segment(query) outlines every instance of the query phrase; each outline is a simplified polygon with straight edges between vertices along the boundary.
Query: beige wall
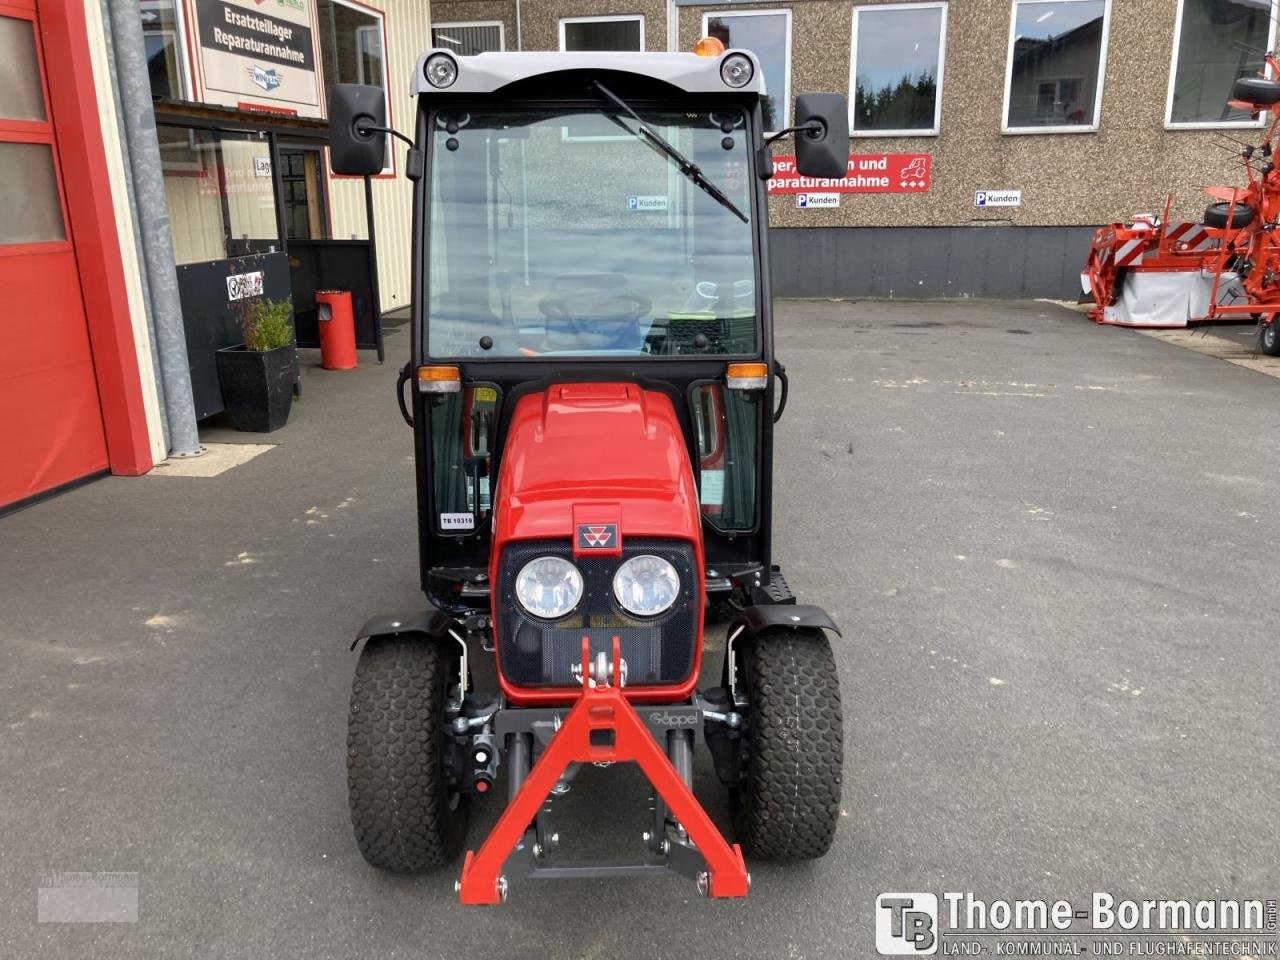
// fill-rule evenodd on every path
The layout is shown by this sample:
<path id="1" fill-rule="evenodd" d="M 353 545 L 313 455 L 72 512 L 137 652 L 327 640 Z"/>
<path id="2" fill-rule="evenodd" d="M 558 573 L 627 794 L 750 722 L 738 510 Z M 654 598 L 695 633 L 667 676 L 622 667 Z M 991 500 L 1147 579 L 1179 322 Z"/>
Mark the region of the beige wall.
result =
<path id="1" fill-rule="evenodd" d="M 1140 210 L 1161 209 L 1167 192 L 1177 196 L 1176 215 L 1198 219 L 1207 202 L 1201 190 L 1203 184 L 1241 182 L 1239 168 L 1227 153 L 1214 147 L 1214 132 L 1163 129 L 1177 0 L 1113 0 L 1100 125 L 1096 133 L 1010 135 L 1001 133 L 1010 0 L 954 0 L 949 4 L 940 135 L 935 137 L 854 138 L 850 147 L 855 152 L 927 152 L 933 156 L 932 190 L 918 195 L 848 195 L 837 209 L 797 210 L 791 196 L 775 196 L 770 203 L 770 222 L 779 226 L 958 225 L 989 220 L 1028 225 L 1084 225 L 1114 221 Z M 792 92 L 831 91 L 849 95 L 850 40 L 853 3 L 842 0 L 807 0 L 783 5 L 793 11 Z M 1022 207 L 979 210 L 972 203 L 975 189 L 1021 189 Z M 724 7 L 681 7 L 679 48 L 687 49 L 697 38 L 703 12 Z M 1231 136 L 1257 138 L 1257 132 L 1234 130 Z"/>
<path id="2" fill-rule="evenodd" d="M 404 176 L 405 147 L 396 140 L 393 149 L 395 175 L 376 178 L 373 182 L 375 228 L 377 232 L 380 292 L 383 310 L 390 310 L 410 304 L 410 249 L 412 185 Z M 412 135 L 415 115 L 414 104 L 409 94 L 409 84 L 418 57 L 430 44 L 431 9 L 428 0 L 378 0 L 369 5 L 384 11 L 390 81 L 389 94 L 390 118 L 395 127 L 408 135 Z M 329 203 L 333 237 L 338 239 L 367 238 L 363 180 L 336 177 L 329 176 Z"/>

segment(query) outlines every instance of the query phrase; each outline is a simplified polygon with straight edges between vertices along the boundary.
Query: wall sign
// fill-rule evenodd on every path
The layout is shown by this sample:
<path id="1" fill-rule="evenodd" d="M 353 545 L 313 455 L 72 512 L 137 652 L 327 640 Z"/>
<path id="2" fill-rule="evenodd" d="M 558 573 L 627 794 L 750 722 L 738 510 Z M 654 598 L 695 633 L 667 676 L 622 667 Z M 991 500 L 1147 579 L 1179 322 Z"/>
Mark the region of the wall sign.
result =
<path id="1" fill-rule="evenodd" d="M 850 154 L 845 177 L 831 180 L 801 176 L 797 170 L 794 156 L 774 156 L 774 175 L 768 182 L 767 189 L 770 194 L 806 194 L 810 197 L 827 193 L 916 193 L 929 191 L 931 182 L 931 154 Z"/>
<path id="2" fill-rule="evenodd" d="M 821 208 L 838 208 L 840 204 L 840 194 L 833 192 L 815 192 L 811 193 L 796 193 L 796 205 L 797 209 Z"/>
<path id="3" fill-rule="evenodd" d="M 977 190 L 975 194 L 975 207 L 1017 207 L 1021 205 L 1021 190 Z"/>
<path id="4" fill-rule="evenodd" d="M 204 102 L 313 117 L 323 116 L 316 69 L 315 33 L 316 29 L 314 0 L 194 0 L 197 27 L 199 70 Z"/>

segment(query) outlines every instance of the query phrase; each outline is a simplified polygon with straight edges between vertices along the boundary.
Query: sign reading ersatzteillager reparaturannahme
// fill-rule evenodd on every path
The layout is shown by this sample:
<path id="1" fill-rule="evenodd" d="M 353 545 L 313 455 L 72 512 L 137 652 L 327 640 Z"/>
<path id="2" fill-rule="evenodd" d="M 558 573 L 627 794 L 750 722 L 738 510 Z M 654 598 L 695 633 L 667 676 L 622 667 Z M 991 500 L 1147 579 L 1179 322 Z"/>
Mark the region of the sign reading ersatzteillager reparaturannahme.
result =
<path id="1" fill-rule="evenodd" d="M 202 90 L 197 93 L 205 103 L 279 112 L 308 117 L 323 117 L 316 65 L 316 28 L 314 0 L 195 0 L 200 67 L 197 72 Z"/>

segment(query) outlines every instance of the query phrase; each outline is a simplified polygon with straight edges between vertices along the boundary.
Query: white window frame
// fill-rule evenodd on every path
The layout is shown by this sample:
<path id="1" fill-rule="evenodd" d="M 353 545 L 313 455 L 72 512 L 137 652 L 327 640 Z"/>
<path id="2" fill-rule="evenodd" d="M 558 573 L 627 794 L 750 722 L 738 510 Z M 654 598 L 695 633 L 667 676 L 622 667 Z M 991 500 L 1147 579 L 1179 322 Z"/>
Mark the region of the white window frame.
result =
<path id="1" fill-rule="evenodd" d="M 760 9 L 724 8 L 704 11 L 702 19 L 702 29 L 701 36 L 708 36 L 710 18 L 723 16 L 740 17 L 779 15 L 785 16 L 785 49 L 786 49 L 782 105 L 781 130 L 790 126 L 792 109 L 791 93 L 792 85 L 792 66 L 793 52 L 792 43 L 793 17 L 791 8 L 768 8 Z M 767 136 L 777 131 L 766 131 Z"/>
<path id="2" fill-rule="evenodd" d="M 155 31 L 156 36 L 162 33 L 174 33 L 174 42 L 178 55 L 180 67 L 181 94 L 184 99 L 194 101 L 198 99 L 195 93 L 195 74 L 189 53 L 188 41 L 189 34 L 187 22 L 186 7 L 184 0 L 172 0 L 175 13 L 175 29 L 171 31 Z"/>
<path id="3" fill-rule="evenodd" d="M 391 111 L 389 50 L 384 11 L 350 0 L 330 0 L 335 4 L 372 18 L 376 21 L 382 53 L 382 89 L 388 126 L 394 126 L 394 119 Z M 386 164 L 380 172 L 374 176 L 395 176 L 394 146 L 391 138 L 387 138 Z M 318 81 L 323 85 L 323 66 L 317 62 Z M 363 64 L 359 68 L 363 78 Z M 326 156 L 326 168 L 330 167 Z M 366 26 L 357 29 L 370 29 Z M 326 98 L 330 91 L 325 90 Z"/>
<path id="4" fill-rule="evenodd" d="M 1262 128 L 1266 124 L 1265 110 L 1261 112 L 1258 120 L 1250 120 L 1188 121 L 1176 122 L 1172 120 L 1172 109 L 1184 11 L 1186 0 L 1177 0 L 1176 20 L 1171 53 L 1169 75 L 1164 122 L 1165 128 L 1171 130 L 1201 130 L 1224 129 Z M 1271 0 L 1268 34 L 1266 49 L 1271 50 L 1275 48 L 1277 29 L 1277 18 L 1276 0 Z"/>
<path id="5" fill-rule="evenodd" d="M 948 9 L 949 3 L 945 0 L 930 0 L 930 2 L 918 2 L 858 5 L 853 7 L 850 53 L 850 75 L 848 93 L 849 129 L 851 138 L 932 136 L 938 136 L 940 132 Z M 872 130 L 858 131 L 855 126 L 857 51 L 859 13 L 864 10 L 880 11 L 909 10 L 915 9 L 941 9 L 936 80 L 935 110 L 933 124 L 930 129 Z"/>
<path id="6" fill-rule="evenodd" d="M 484 21 L 474 21 L 432 22 L 429 27 L 432 33 L 438 30 L 478 27 L 497 27 L 499 32 L 500 52 L 506 52 L 505 39 L 505 29 L 504 22 L 500 20 L 486 20 Z"/>
<path id="7" fill-rule="evenodd" d="M 1010 9 L 1001 129 L 1002 134 L 1009 135 L 1062 134 L 1085 134 L 1096 133 L 1100 128 L 1102 115 L 1101 111 L 1105 81 L 1112 7 L 1112 0 L 1104 0 L 1103 22 L 1098 67 L 1098 73 L 1092 122 L 1084 125 L 1054 125 L 1013 127 L 1009 125 L 1009 116 L 1017 8 L 1019 4 L 1026 5 L 1057 3 L 1086 2 L 1086 0 L 1012 0 Z"/>
<path id="8" fill-rule="evenodd" d="M 559 52 L 566 52 L 566 24 L 601 22 L 630 22 L 634 21 L 639 23 L 639 52 L 645 52 L 645 17 L 641 14 L 623 15 L 579 16 L 559 18 Z"/>

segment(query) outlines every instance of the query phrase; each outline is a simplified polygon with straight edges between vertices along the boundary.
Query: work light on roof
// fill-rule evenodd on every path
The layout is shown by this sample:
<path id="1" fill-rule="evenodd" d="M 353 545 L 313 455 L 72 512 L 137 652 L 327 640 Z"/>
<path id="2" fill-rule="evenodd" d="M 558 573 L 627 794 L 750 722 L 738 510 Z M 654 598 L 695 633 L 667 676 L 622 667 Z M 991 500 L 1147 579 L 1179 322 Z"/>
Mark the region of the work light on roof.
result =
<path id="1" fill-rule="evenodd" d="M 458 68 L 456 61 L 450 56 L 442 53 L 436 53 L 427 58 L 424 68 L 424 73 L 427 80 L 432 86 L 439 88 L 445 88 L 450 86 L 457 80 Z"/>
<path id="2" fill-rule="evenodd" d="M 754 71 L 754 67 L 750 58 L 742 54 L 735 53 L 728 56 L 723 60 L 720 70 L 723 81 L 730 87 L 741 88 L 751 81 Z"/>

